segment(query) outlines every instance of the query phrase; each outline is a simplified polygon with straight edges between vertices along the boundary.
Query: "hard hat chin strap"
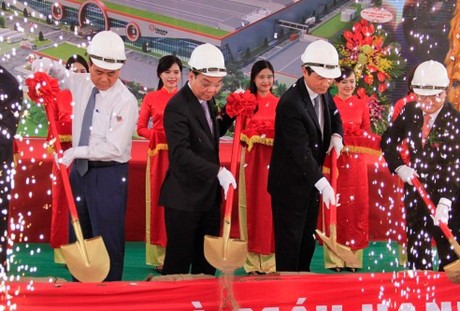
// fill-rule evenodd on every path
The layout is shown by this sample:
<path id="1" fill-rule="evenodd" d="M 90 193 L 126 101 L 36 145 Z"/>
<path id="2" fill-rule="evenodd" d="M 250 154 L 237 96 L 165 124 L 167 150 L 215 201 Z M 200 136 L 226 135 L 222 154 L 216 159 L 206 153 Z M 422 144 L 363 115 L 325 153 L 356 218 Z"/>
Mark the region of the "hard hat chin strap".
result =
<path id="1" fill-rule="evenodd" d="M 110 63 L 119 63 L 123 64 L 127 61 L 125 60 L 120 60 L 112 58 L 108 58 L 99 56 L 92 54 L 87 55 L 91 58 L 105 62 Z"/>

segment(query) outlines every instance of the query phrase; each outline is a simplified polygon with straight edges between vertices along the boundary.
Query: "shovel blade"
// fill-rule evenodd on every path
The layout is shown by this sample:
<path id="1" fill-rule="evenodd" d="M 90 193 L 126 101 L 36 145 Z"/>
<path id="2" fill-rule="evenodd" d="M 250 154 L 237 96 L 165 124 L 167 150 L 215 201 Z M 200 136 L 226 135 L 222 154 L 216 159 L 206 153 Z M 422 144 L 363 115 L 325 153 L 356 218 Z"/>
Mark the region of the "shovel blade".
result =
<path id="1" fill-rule="evenodd" d="M 231 270 L 235 270 L 243 266 L 246 260 L 247 254 L 247 241 L 236 239 L 229 239 L 226 251 L 224 251 L 224 246 L 225 242 L 222 237 L 218 237 L 206 235 L 204 242 L 204 253 L 205 257 L 210 264 L 217 269 L 223 271 Z"/>
<path id="2" fill-rule="evenodd" d="M 317 229 L 316 232 L 326 246 L 338 257 L 344 261 L 347 267 L 352 268 L 360 268 L 360 263 L 357 257 L 349 247 L 340 244 L 331 238 L 327 237 L 324 233 Z"/>
<path id="3" fill-rule="evenodd" d="M 74 278 L 81 282 L 102 282 L 108 275 L 110 267 L 110 259 L 104 243 L 101 236 L 89 239 L 85 239 L 82 246 L 77 242 L 60 246 L 67 267 Z M 82 250 L 86 248 L 87 258 Z"/>
<path id="4" fill-rule="evenodd" d="M 460 284 L 460 259 L 459 259 L 445 266 L 444 265 L 444 270 L 446 273 L 449 279 L 454 283 Z"/>

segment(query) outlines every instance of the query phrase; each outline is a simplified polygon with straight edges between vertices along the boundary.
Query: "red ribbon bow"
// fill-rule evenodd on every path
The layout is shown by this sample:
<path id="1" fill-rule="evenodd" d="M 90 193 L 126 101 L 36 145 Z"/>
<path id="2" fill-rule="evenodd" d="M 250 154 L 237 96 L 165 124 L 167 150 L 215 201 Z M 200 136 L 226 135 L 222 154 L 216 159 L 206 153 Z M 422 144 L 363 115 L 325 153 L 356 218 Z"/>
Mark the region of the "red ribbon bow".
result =
<path id="1" fill-rule="evenodd" d="M 227 98 L 226 113 L 231 117 L 238 117 L 238 116 L 242 117 L 249 118 L 253 116 L 257 105 L 257 100 L 254 94 L 252 94 L 248 89 L 244 92 L 235 92 L 230 94 Z"/>
<path id="2" fill-rule="evenodd" d="M 25 82 L 28 87 L 28 95 L 33 101 L 37 103 L 41 103 L 45 105 L 55 100 L 60 90 L 59 84 L 57 79 L 51 77 L 45 73 L 41 72 L 36 72 L 32 78 L 27 78 Z"/>

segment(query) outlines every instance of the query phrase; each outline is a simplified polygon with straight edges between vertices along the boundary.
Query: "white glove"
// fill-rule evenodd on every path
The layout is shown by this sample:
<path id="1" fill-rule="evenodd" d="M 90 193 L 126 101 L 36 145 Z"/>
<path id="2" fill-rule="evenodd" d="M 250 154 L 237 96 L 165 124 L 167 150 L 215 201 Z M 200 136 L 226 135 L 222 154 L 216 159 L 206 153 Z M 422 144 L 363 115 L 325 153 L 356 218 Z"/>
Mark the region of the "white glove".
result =
<path id="1" fill-rule="evenodd" d="M 218 175 L 217 176 L 218 180 L 224 191 L 224 196 L 225 200 L 227 197 L 227 193 L 230 185 L 234 185 L 233 186 L 235 190 L 237 187 L 236 181 L 234 177 L 230 171 L 229 171 L 224 167 L 222 167 L 219 171 Z"/>
<path id="2" fill-rule="evenodd" d="M 333 147 L 335 149 L 337 158 L 339 157 L 343 148 L 344 147 L 342 138 L 341 136 L 337 134 L 333 134 L 331 137 L 331 140 L 330 145 L 328 149 L 328 153 L 330 152 Z"/>
<path id="3" fill-rule="evenodd" d="M 88 146 L 80 146 L 76 147 L 73 147 L 68 149 L 64 152 L 63 157 L 58 161 L 63 164 L 67 167 L 69 167 L 72 162 L 76 159 L 87 159 L 89 155 L 89 150 Z"/>
<path id="4" fill-rule="evenodd" d="M 63 164 L 64 165 L 68 168 L 75 158 L 75 148 L 70 148 L 66 150 L 63 155 L 62 158 L 59 159 L 59 163 Z"/>
<path id="5" fill-rule="evenodd" d="M 325 177 L 322 177 L 316 184 L 315 182 L 315 186 L 322 195 L 323 201 L 325 204 L 328 209 L 330 204 L 336 205 L 336 196 L 334 190 L 328 181 Z"/>
<path id="6" fill-rule="evenodd" d="M 52 60 L 48 58 L 40 58 L 42 59 L 37 59 L 34 61 L 33 62 L 31 66 L 33 72 L 43 72 L 49 74 L 49 72 L 52 66 Z"/>
<path id="7" fill-rule="evenodd" d="M 445 198 L 441 198 L 438 203 L 437 207 L 436 208 L 435 217 L 431 216 L 435 225 L 439 226 L 440 222 L 447 223 L 448 223 L 449 215 L 449 211 L 452 202 L 449 199 Z"/>
<path id="8" fill-rule="evenodd" d="M 411 185 L 413 185 L 412 180 L 413 177 L 418 177 L 418 175 L 416 171 L 412 168 L 406 165 L 400 165 L 395 171 L 401 180 L 410 184 Z"/>

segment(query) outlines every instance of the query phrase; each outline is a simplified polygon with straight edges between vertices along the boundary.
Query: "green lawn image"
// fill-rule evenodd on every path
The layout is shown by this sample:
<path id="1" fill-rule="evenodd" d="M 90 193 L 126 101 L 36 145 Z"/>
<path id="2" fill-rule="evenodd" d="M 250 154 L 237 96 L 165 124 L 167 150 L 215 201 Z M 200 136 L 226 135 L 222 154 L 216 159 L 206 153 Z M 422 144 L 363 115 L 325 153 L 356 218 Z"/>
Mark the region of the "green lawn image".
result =
<path id="1" fill-rule="evenodd" d="M 124 13 L 132 15 L 138 17 L 147 19 L 153 22 L 158 22 L 170 25 L 205 34 L 217 37 L 222 37 L 228 34 L 230 32 L 219 29 L 182 20 L 169 17 L 151 12 L 146 11 L 131 7 L 109 2 L 110 1 L 102 1 L 107 7 L 107 8 L 116 12 Z M 79 0 L 80 4 L 86 1 L 84 0 Z"/>

